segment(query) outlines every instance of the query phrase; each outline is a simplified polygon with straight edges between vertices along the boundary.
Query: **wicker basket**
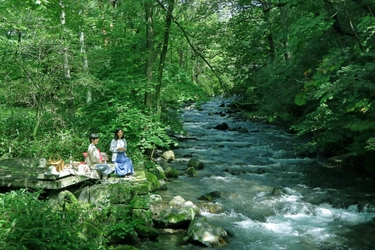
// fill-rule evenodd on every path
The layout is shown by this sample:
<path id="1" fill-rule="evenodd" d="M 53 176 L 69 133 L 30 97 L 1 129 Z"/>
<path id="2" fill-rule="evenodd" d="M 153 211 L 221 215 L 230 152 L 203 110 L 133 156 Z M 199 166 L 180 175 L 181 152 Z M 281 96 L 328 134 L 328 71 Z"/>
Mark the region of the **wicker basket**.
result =
<path id="1" fill-rule="evenodd" d="M 55 166 L 56 170 L 59 172 L 63 170 L 65 166 L 65 164 L 61 157 L 57 154 L 54 154 L 50 156 L 48 162 L 47 161 L 47 166 Z"/>

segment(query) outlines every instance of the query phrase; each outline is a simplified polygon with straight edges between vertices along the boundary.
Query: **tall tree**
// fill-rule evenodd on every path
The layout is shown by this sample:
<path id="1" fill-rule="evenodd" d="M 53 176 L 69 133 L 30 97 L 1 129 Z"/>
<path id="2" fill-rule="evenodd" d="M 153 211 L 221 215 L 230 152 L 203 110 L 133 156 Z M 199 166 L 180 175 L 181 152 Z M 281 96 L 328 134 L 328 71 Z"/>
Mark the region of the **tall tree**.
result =
<path id="1" fill-rule="evenodd" d="M 161 90 L 162 86 L 164 65 L 165 63 L 168 50 L 169 38 L 170 34 L 170 30 L 172 22 L 172 16 L 175 4 L 175 0 L 168 0 L 168 6 L 165 20 L 164 37 L 162 45 L 162 48 L 160 56 L 158 71 L 158 78 L 157 80 L 158 84 L 156 87 L 156 100 L 157 116 L 160 117 L 161 111 L 161 103 L 160 98 Z"/>

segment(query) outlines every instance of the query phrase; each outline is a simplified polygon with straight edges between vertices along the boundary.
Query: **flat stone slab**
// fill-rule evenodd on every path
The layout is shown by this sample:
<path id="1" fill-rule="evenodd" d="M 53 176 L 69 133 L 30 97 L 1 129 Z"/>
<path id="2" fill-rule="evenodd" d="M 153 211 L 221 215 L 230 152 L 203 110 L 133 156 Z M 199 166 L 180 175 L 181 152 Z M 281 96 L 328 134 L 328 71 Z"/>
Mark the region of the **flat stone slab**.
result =
<path id="1" fill-rule="evenodd" d="M 96 170 L 91 170 L 85 165 L 79 165 L 78 167 L 74 167 L 66 165 L 66 167 L 55 175 L 48 174 L 48 167 L 38 167 L 39 160 L 35 159 L 9 159 L 0 161 L 0 187 L 15 188 L 31 188 L 54 189 L 61 189 L 92 179 L 98 179 L 100 178 Z M 143 170 L 136 169 L 135 178 L 124 178 L 112 177 L 107 182 L 128 181 L 136 185 L 147 182 Z M 114 170 L 114 164 L 107 164 Z"/>

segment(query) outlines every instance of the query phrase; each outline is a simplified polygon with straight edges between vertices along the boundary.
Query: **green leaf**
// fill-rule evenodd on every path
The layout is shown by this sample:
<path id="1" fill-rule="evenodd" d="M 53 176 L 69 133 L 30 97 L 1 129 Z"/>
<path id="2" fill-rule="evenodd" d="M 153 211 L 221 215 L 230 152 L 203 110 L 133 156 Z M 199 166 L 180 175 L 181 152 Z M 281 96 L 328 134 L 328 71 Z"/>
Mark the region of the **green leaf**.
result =
<path id="1" fill-rule="evenodd" d="M 306 98 L 306 94 L 304 93 L 299 93 L 295 96 L 294 100 L 295 104 L 299 106 L 301 106 L 305 105 L 307 101 Z"/>

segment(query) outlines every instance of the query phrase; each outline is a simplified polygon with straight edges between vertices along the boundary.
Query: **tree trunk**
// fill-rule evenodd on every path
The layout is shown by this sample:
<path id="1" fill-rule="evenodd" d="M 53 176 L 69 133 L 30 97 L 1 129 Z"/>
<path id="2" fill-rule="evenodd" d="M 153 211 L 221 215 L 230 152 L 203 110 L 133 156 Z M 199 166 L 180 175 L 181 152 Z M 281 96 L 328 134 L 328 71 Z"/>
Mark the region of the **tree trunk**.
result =
<path id="1" fill-rule="evenodd" d="M 68 47 L 64 45 L 63 52 L 63 65 L 64 75 L 65 81 L 69 84 L 67 88 L 67 94 L 68 98 L 67 102 L 68 106 L 68 114 L 72 119 L 74 116 L 75 110 L 74 103 L 74 99 L 73 86 L 69 85 L 71 84 L 71 77 L 69 61 L 69 49 Z M 62 10 L 61 14 L 60 19 L 62 30 L 64 30 L 64 27 L 66 23 L 66 18 L 65 7 L 63 1 L 60 1 L 59 4 L 61 6 Z M 65 43 L 65 39 L 63 36 L 63 44 Z"/>
<path id="2" fill-rule="evenodd" d="M 145 1 L 146 27 L 147 53 L 146 66 L 145 70 L 147 81 L 146 91 L 144 99 L 144 104 L 148 107 L 152 108 L 152 94 L 150 90 L 152 89 L 153 75 L 154 53 L 155 55 L 154 48 L 154 39 L 155 33 L 154 35 L 153 20 L 153 9 L 152 2 L 147 0 Z"/>
<path id="3" fill-rule="evenodd" d="M 168 8 L 166 16 L 164 35 L 164 37 L 160 59 L 158 71 L 158 84 L 156 88 L 156 95 L 155 99 L 156 99 L 157 115 L 160 119 L 161 112 L 161 109 L 160 96 L 162 85 L 162 80 L 164 65 L 166 58 L 166 57 L 168 50 L 169 34 L 172 21 L 172 14 L 174 9 L 175 1 L 176 0 L 169 0 L 168 3 Z"/>

